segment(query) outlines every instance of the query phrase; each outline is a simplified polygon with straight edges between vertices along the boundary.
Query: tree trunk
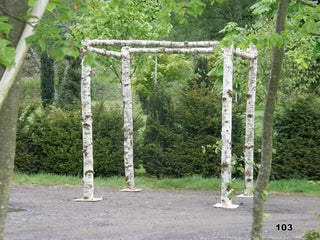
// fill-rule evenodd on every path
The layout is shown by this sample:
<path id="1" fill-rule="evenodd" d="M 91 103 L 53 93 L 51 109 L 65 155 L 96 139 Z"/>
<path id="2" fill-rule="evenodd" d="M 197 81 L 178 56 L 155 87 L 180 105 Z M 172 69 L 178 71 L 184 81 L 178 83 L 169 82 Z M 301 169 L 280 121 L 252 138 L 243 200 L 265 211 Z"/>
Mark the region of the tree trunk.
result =
<path id="1" fill-rule="evenodd" d="M 269 81 L 263 120 L 262 146 L 261 159 L 261 166 L 256 184 L 254 193 L 253 206 L 253 221 L 252 226 L 251 239 L 262 239 L 263 225 L 264 203 L 266 197 L 264 192 L 266 188 L 269 181 L 271 169 L 273 144 L 272 146 L 273 124 L 273 119 L 276 99 L 280 76 L 284 53 L 284 45 L 280 49 L 276 47 L 273 48 L 273 56 L 270 80 Z M 288 4 L 289 0 L 280 0 L 277 14 L 277 18 L 275 32 L 279 34 L 284 30 L 286 21 L 287 12 Z"/>
<path id="2" fill-rule="evenodd" d="M 1 79 L 0 84 L 0 167 L 0 239 L 3 239 L 3 234 L 7 209 L 8 205 L 11 179 L 13 171 L 16 140 L 16 128 L 19 103 L 19 81 L 18 83 L 19 77 L 17 77 L 26 53 L 28 49 L 28 45 L 25 44 L 25 39 L 32 34 L 33 27 L 29 25 L 26 25 L 23 31 L 24 24 L 23 22 L 12 20 L 10 17 L 10 24 L 12 25 L 13 29 L 10 34 L 10 40 L 13 46 L 16 46 L 15 65 L 8 69 L 0 68 L 0 75 Z M 0 3 L 1 8 L 5 9 L 10 15 L 20 18 L 26 14 L 27 8 L 27 0 L 5 0 Z M 37 0 L 31 13 L 32 16 L 37 16 L 40 20 L 45 10 L 48 0 Z"/>
<path id="3" fill-rule="evenodd" d="M 245 150 L 245 185 L 244 196 L 253 196 L 253 183 L 254 149 L 254 135 L 255 107 L 256 89 L 257 67 L 257 58 L 254 59 L 250 60 L 249 64 L 248 85 L 247 97 L 246 112 L 246 127 Z M 253 54 L 257 54 L 257 50 L 254 45 L 250 45 L 249 52 Z"/>
<path id="4" fill-rule="evenodd" d="M 232 192 L 232 178 L 231 174 L 232 164 L 232 152 L 231 148 L 232 140 L 232 105 L 233 95 L 232 91 L 233 87 L 233 46 L 224 49 L 224 60 L 223 83 L 222 108 L 222 133 L 221 131 L 222 139 L 221 162 L 221 177 L 222 181 L 221 186 L 221 203 L 217 203 L 214 207 L 231 208 L 235 208 L 239 206 L 233 205 L 231 196 Z"/>
<path id="5" fill-rule="evenodd" d="M 6 99 L 0 112 L 0 239 L 3 239 L 3 233 L 4 229 L 5 221 L 9 198 L 10 188 L 10 184 L 14 167 L 15 146 L 16 142 L 16 129 L 18 112 L 19 104 L 19 82 L 15 81 Z"/>

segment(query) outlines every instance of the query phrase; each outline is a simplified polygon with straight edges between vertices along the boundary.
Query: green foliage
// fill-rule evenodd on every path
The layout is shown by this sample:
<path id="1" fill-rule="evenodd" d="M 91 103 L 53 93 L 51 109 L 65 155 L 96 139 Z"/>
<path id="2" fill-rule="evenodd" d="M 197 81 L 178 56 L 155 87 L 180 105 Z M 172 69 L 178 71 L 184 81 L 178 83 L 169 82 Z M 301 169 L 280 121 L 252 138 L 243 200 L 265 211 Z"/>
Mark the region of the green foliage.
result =
<path id="1" fill-rule="evenodd" d="M 272 179 L 293 178 L 304 178 L 312 180 L 320 180 L 320 108 L 320 101 L 314 96 L 311 95 L 306 97 L 299 97 L 293 100 L 283 102 L 280 109 L 275 116 L 275 124 L 274 128 L 276 132 L 274 140 L 274 146 L 276 153 L 273 160 L 272 173 Z"/>
<path id="2" fill-rule="evenodd" d="M 304 239 L 309 240 L 316 240 L 320 239 L 320 232 L 313 230 L 308 230 L 306 231 L 305 231 L 303 235 Z"/>
<path id="3" fill-rule="evenodd" d="M 162 38 L 167 35 L 171 24 L 163 19 L 159 19 L 157 12 L 161 7 L 161 2 L 151 1 L 153 0 L 141 1 L 126 0 L 126 4 L 119 6 L 112 1 L 93 0 L 87 3 L 88 11 L 88 15 L 80 15 L 77 19 L 77 23 L 71 27 L 72 33 L 78 40 L 87 39 L 147 39 L 149 40 Z"/>
<path id="4" fill-rule="evenodd" d="M 194 74 L 196 74 L 196 77 L 190 82 L 190 86 L 193 86 L 195 83 L 199 88 L 203 83 L 205 87 L 209 87 L 210 81 L 209 82 L 208 69 L 208 59 L 205 57 L 200 56 L 200 57 L 195 58 L 194 62 L 195 60 Z"/>
<path id="5" fill-rule="evenodd" d="M 182 55 L 169 55 L 163 54 L 157 56 L 157 85 L 171 85 L 173 91 L 174 86 L 180 85 L 194 77 L 192 67 L 192 61 L 190 56 Z M 148 57 L 148 62 L 139 68 L 133 77 L 133 85 L 135 92 L 139 97 L 142 104 L 143 109 L 145 109 L 155 87 L 155 59 L 153 54 Z"/>
<path id="6" fill-rule="evenodd" d="M 72 41 L 80 42 L 84 39 L 138 39 L 157 40 L 162 39 L 167 36 L 171 28 L 169 12 L 160 14 L 163 2 L 154 0 L 140 1 L 131 0 L 121 1 L 116 0 L 114 1 L 92 0 L 86 4 L 88 10 L 88 14 L 82 14 L 77 17 L 74 24 L 70 28 L 72 35 Z M 99 63 L 107 68 L 110 68 L 116 75 L 120 76 L 120 65 L 118 59 L 101 57 L 93 54 L 91 54 L 86 62 Z M 139 55 L 134 64 L 145 63 L 146 57 Z M 107 48 L 114 50 L 119 50 L 119 46 L 114 48 Z M 95 57 L 99 59 L 99 61 L 95 61 Z"/>
<path id="7" fill-rule="evenodd" d="M 35 33 L 31 36 L 27 38 L 27 43 L 37 42 L 41 48 L 42 52 L 48 49 L 52 57 L 56 59 L 61 60 L 66 56 L 78 57 L 79 55 L 80 42 L 74 41 L 67 36 L 70 34 L 68 27 L 78 14 L 84 15 L 88 13 L 85 1 L 83 0 L 68 1 L 66 0 L 55 0 L 49 2 L 47 7 L 47 11 L 45 15 L 40 22 L 40 23 L 35 26 Z M 33 6 L 34 2 L 33 0 L 29 2 L 29 6 Z M 31 18 L 32 16 L 27 15 L 23 18 Z"/>
<path id="8" fill-rule="evenodd" d="M 0 64 L 5 65 L 3 66 L 7 67 L 11 66 L 14 62 L 15 49 L 14 48 L 10 46 L 10 41 L 8 41 L 10 30 L 11 32 L 12 26 L 6 22 L 8 22 L 8 17 L 2 16 L 2 12 L 0 11 L 0 58 Z"/>
<path id="9" fill-rule="evenodd" d="M 307 230 L 306 232 L 305 230 L 303 236 L 305 240 L 316 240 L 320 239 L 320 231 L 312 230 Z M 320 217 L 320 214 L 315 212 L 311 212 L 311 214 L 316 216 L 319 217 Z M 320 226 L 320 223 L 318 223 L 319 224 Z"/>
<path id="10" fill-rule="evenodd" d="M 205 152 L 202 148 L 215 143 L 221 138 L 221 95 L 215 90 L 209 91 L 204 86 L 194 88 L 186 87 L 174 98 L 164 87 L 157 87 L 151 95 L 148 110 L 148 119 L 146 125 L 144 140 L 144 146 L 141 150 L 140 154 L 145 168 L 148 173 L 153 175 L 160 176 L 181 177 L 195 174 L 199 174 L 206 177 L 213 176 L 217 177 L 220 176 L 220 157 L 213 148 L 206 148 Z M 240 129 L 234 129 L 233 140 L 234 151 L 240 156 L 242 153 L 242 146 L 240 134 L 243 128 L 240 114 L 234 114 L 234 126 Z"/>
<path id="11" fill-rule="evenodd" d="M 20 171 L 30 173 L 37 173 L 42 172 L 63 174 L 80 175 L 82 168 L 82 159 L 81 120 L 81 116 L 79 106 L 74 105 L 67 111 L 62 111 L 61 109 L 52 107 L 38 113 L 34 111 L 36 107 L 34 103 L 25 111 L 20 110 L 19 122 L 17 132 L 17 141 L 15 167 Z"/>
<path id="12" fill-rule="evenodd" d="M 175 41 L 183 41 L 187 40 L 190 41 L 213 40 L 221 40 L 225 35 L 219 31 L 229 22 L 237 22 L 239 26 L 244 27 L 251 24 L 254 19 L 249 8 L 257 0 L 238 1 L 240 0 L 230 0 L 228 1 L 214 1 L 210 3 L 207 1 L 201 1 L 206 4 L 197 6 L 198 11 L 192 11 L 191 7 L 180 8 L 180 10 L 174 12 L 172 23 L 173 23 L 173 28 L 169 35 L 169 39 Z"/>
<path id="13" fill-rule="evenodd" d="M 15 168 L 19 171 L 29 173 L 48 173 L 72 175 L 82 175 L 82 133 L 80 104 L 76 102 L 72 105 L 70 105 L 64 110 L 55 107 L 47 108 L 43 111 L 37 110 L 39 106 L 35 103 L 20 110 L 17 139 L 16 156 Z M 95 176 L 102 176 L 121 175 L 124 173 L 123 158 L 123 121 L 122 112 L 119 107 L 107 108 L 101 104 L 93 108 L 94 121 L 93 125 L 94 151 L 94 160 Z M 135 118 L 136 129 L 142 126 L 140 118 Z"/>
<path id="14" fill-rule="evenodd" d="M 54 61 L 45 51 L 41 56 L 41 97 L 43 106 L 45 107 L 53 102 L 55 93 L 54 82 Z"/>

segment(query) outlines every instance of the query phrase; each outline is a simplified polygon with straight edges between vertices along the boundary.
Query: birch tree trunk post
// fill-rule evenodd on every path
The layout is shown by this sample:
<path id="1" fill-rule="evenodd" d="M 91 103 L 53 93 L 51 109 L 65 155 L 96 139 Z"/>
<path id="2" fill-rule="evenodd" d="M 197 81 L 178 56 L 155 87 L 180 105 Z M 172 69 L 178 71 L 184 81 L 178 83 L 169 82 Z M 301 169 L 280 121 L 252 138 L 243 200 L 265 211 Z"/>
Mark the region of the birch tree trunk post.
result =
<path id="1" fill-rule="evenodd" d="M 244 194 L 238 197 L 253 197 L 253 181 L 254 159 L 254 137 L 255 115 L 255 107 L 256 91 L 257 69 L 257 57 L 256 58 L 249 60 L 248 86 L 246 108 L 246 124 L 245 147 L 245 154 L 244 152 L 245 158 L 245 185 Z M 257 55 L 257 49 L 254 45 L 250 45 L 248 51 L 250 54 L 258 56 Z"/>
<path id="2" fill-rule="evenodd" d="M 83 197 L 82 199 L 75 199 L 78 203 L 79 201 L 84 202 L 95 202 L 103 199 L 101 198 L 94 198 L 94 179 L 93 156 L 93 148 L 92 125 L 91 97 L 91 65 L 85 65 L 84 63 L 86 56 L 86 52 L 82 51 L 83 53 L 81 65 L 82 65 L 81 88 L 81 94 L 82 116 L 82 123 L 83 145 L 83 180 L 84 184 Z"/>
<path id="3" fill-rule="evenodd" d="M 155 77 L 154 84 L 156 87 L 157 83 L 157 71 L 158 59 L 156 54 L 155 59 Z"/>
<path id="4" fill-rule="evenodd" d="M 222 133 L 221 131 L 222 139 L 221 162 L 221 177 L 222 181 L 221 186 L 221 203 L 214 204 L 214 207 L 223 208 L 229 208 L 233 209 L 239 206 L 232 204 L 232 200 L 230 196 L 232 193 L 232 178 L 231 173 L 232 163 L 231 165 L 232 155 L 231 149 L 232 139 L 232 103 L 233 95 L 232 91 L 233 87 L 232 83 L 233 73 L 233 46 L 228 47 L 230 48 L 225 48 L 223 53 L 224 59 L 223 82 L 222 110 Z"/>
<path id="5" fill-rule="evenodd" d="M 270 78 L 269 81 L 263 120 L 262 140 L 261 159 L 261 165 L 257 179 L 254 192 L 252 218 L 253 216 L 251 235 L 251 240 L 262 239 L 263 226 L 264 206 L 266 195 L 265 190 L 269 181 L 271 170 L 272 157 L 273 145 L 272 141 L 273 131 L 273 120 L 278 87 L 279 83 L 281 70 L 284 56 L 284 44 L 279 48 L 277 47 L 273 47 L 273 55 Z M 277 12 L 277 17 L 275 31 L 280 35 L 285 28 L 289 0 L 280 0 Z"/>
<path id="6" fill-rule="evenodd" d="M 125 180 L 127 188 L 119 190 L 123 192 L 128 192 L 141 191 L 141 189 L 135 189 L 134 175 L 133 152 L 133 124 L 132 101 L 132 96 L 130 74 L 130 47 L 122 47 L 122 87 L 123 101 L 124 123 L 124 128 L 123 126 L 124 134 L 124 158 L 125 176 Z"/>

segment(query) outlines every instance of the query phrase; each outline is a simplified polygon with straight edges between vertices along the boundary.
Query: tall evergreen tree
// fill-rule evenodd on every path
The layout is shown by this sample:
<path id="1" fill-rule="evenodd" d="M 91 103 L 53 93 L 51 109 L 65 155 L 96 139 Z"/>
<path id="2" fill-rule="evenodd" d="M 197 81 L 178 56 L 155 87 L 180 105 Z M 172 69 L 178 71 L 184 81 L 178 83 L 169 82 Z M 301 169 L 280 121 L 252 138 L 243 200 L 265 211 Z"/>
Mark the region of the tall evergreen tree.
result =
<path id="1" fill-rule="evenodd" d="M 196 74 L 196 77 L 191 81 L 191 85 L 192 87 L 195 83 L 200 88 L 203 83 L 205 87 L 207 87 L 209 86 L 209 76 L 207 75 L 208 73 L 208 61 L 206 57 L 201 56 L 194 59 L 194 74 Z"/>
<path id="2" fill-rule="evenodd" d="M 80 58 L 66 57 L 65 62 L 59 70 L 58 75 L 59 81 L 58 100 L 57 105 L 64 108 L 68 105 L 71 104 L 76 99 L 80 100 L 81 70 L 80 66 L 81 60 Z"/>
<path id="3" fill-rule="evenodd" d="M 45 107 L 53 102 L 55 93 L 54 84 L 54 60 L 46 53 L 48 52 L 44 52 L 41 56 L 41 95 L 43 107 Z"/>

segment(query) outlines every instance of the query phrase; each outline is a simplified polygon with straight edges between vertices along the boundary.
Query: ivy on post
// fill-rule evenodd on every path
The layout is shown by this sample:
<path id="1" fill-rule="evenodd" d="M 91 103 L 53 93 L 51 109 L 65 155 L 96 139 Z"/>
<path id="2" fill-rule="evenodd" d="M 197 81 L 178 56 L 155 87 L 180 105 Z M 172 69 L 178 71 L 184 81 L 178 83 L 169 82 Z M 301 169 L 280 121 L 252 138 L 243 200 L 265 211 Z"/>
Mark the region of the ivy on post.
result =
<path id="1" fill-rule="evenodd" d="M 84 184 L 83 197 L 82 199 L 77 199 L 74 201 L 89 202 L 94 202 L 102 200 L 102 198 L 94 198 L 94 180 L 93 157 L 93 149 L 92 126 L 92 122 L 91 99 L 91 65 L 85 65 L 84 63 L 86 56 L 86 50 L 82 49 L 83 54 L 81 63 L 82 67 L 81 86 L 81 93 L 82 115 L 82 121 L 83 143 L 83 180 Z"/>
<path id="2" fill-rule="evenodd" d="M 232 143 L 231 141 L 232 137 L 232 113 L 233 85 L 232 87 L 233 79 L 233 46 L 224 49 L 223 55 L 224 57 L 223 82 L 222 108 L 222 133 L 221 131 L 222 139 L 221 162 L 221 180 L 222 178 L 221 187 L 221 203 L 214 204 L 214 207 L 223 208 L 236 208 L 239 206 L 232 204 L 232 200 L 231 196 L 233 191 L 232 186 L 232 178 L 231 174 L 232 166 L 231 162 L 232 160 L 232 153 L 231 149 Z"/>
<path id="3" fill-rule="evenodd" d="M 141 189 L 135 189 L 134 176 L 133 151 L 133 124 L 132 101 L 132 95 L 130 73 L 130 47 L 122 47 L 122 86 L 123 102 L 124 124 L 123 131 L 124 129 L 124 156 L 125 178 L 127 188 L 119 190 L 125 192 L 137 191 L 141 191 Z"/>

